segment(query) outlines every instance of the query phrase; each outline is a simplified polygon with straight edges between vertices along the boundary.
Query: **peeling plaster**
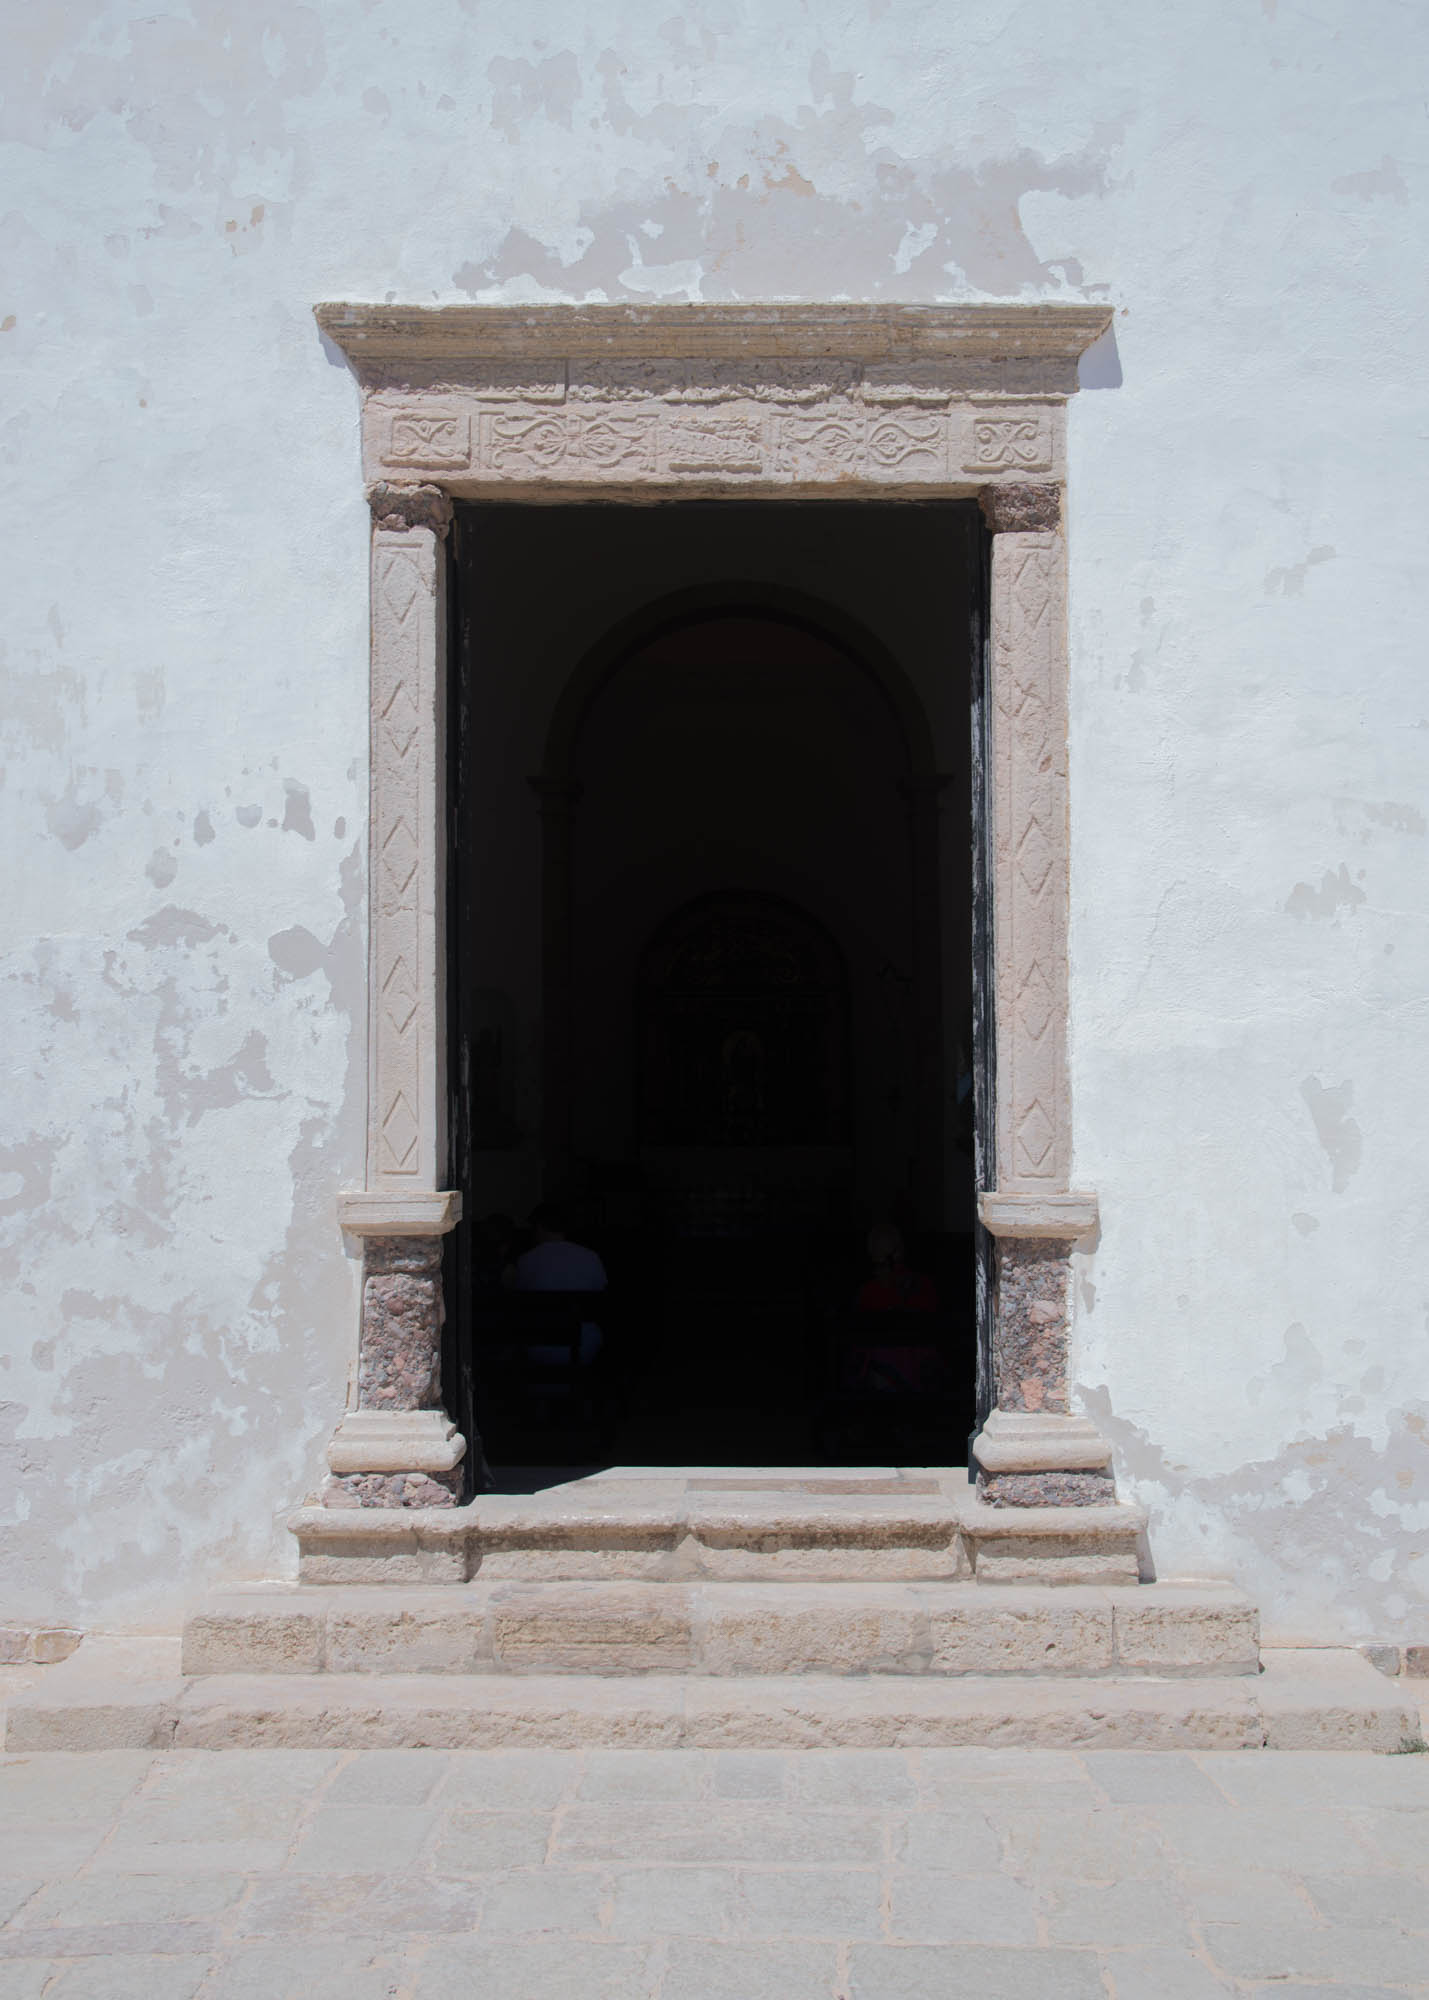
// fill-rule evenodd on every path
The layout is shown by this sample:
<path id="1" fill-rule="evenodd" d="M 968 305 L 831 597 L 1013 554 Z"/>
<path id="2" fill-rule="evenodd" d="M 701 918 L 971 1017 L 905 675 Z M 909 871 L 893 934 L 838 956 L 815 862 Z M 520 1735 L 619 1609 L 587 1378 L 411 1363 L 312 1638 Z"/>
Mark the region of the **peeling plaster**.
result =
<path id="1" fill-rule="evenodd" d="M 1204 1479 L 1168 1458 L 1139 1428 L 1116 1416 L 1107 1390 L 1083 1387 L 1079 1400 L 1116 1448 L 1118 1470 L 1135 1498 L 1151 1508 L 1161 1527 L 1158 1539 L 1161 1573 L 1238 1575 L 1272 1605 L 1265 1630 L 1269 1641 L 1309 1640 L 1323 1633 L 1323 1601 L 1332 1598 L 1346 1636 L 1373 1638 L 1391 1624 L 1422 1631 L 1429 1620 L 1429 1520 L 1423 1507 L 1389 1497 L 1389 1484 L 1402 1494 L 1417 1485 L 1423 1465 L 1429 1402 L 1397 1412 L 1383 1446 L 1358 1433 L 1350 1423 L 1295 1441 L 1270 1460 L 1249 1463 L 1231 1478 Z M 1342 1501 L 1345 1493 L 1378 1494 L 1378 1505 L 1347 1519 Z M 1395 1531 L 1391 1546 L 1383 1546 L 1386 1525 Z"/>
<path id="2" fill-rule="evenodd" d="M 1319 1141 L 1331 1165 L 1333 1192 L 1342 1193 L 1358 1169 L 1361 1161 L 1362 1139 L 1359 1125 L 1348 1115 L 1353 1098 L 1353 1085 L 1349 1080 L 1334 1088 L 1322 1086 L 1316 1077 L 1308 1077 L 1302 1084 L 1301 1093 L 1309 1109 Z"/>
<path id="3" fill-rule="evenodd" d="M 1284 906 L 1289 913 L 1300 919 L 1335 919 L 1344 910 L 1352 911 L 1367 901 L 1366 892 L 1350 879 L 1347 863 L 1341 863 L 1339 870 L 1333 874 L 1327 871 L 1322 877 L 1318 890 L 1303 881 L 1296 884 Z"/>

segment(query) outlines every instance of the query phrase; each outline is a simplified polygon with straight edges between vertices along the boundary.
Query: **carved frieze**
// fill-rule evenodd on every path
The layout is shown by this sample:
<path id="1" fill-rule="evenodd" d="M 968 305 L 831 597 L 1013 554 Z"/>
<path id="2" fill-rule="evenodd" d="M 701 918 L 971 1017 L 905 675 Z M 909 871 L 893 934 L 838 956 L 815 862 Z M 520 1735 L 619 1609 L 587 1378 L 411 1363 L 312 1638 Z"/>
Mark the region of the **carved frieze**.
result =
<path id="1" fill-rule="evenodd" d="M 440 383 L 398 385 L 387 378 L 367 400 L 364 422 L 369 475 L 379 480 L 437 476 L 469 488 L 521 482 L 583 485 L 658 478 L 671 483 L 752 482 L 842 485 L 853 479 L 924 486 L 1001 484 L 1060 469 L 1063 426 L 1061 402 L 1011 389 L 999 398 L 950 361 L 868 365 L 797 359 L 735 362 L 628 358 L 574 361 L 544 371 L 487 365 L 462 382 L 446 370 Z"/>

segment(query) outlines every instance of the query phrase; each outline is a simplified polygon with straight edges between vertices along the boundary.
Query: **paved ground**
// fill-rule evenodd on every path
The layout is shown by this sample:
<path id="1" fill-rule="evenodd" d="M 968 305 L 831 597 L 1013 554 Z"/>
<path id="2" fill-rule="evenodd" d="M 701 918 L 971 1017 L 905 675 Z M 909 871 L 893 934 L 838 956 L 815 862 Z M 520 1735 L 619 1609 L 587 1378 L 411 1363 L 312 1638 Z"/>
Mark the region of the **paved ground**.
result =
<path id="1" fill-rule="evenodd" d="M 131 1752 L 0 1757 L 0 2000 L 463 2000 L 940 2000 L 1197 2000 L 1220 1994 L 1429 1995 L 1429 1756 L 1103 1753 L 956 1750 L 920 1752 Z"/>

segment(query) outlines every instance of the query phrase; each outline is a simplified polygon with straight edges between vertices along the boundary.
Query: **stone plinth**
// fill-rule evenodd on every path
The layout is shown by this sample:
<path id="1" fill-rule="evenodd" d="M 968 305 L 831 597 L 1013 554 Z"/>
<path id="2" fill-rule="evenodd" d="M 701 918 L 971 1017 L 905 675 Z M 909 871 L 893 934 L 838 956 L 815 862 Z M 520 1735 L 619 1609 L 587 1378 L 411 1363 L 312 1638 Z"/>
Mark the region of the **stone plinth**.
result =
<path id="1" fill-rule="evenodd" d="M 425 1508 L 452 1506 L 460 1496 L 465 1443 L 441 1406 L 442 1235 L 413 1232 L 418 1224 L 439 1220 L 449 1227 L 460 1211 L 456 1198 L 448 1193 L 387 1202 L 372 1196 L 347 1196 L 341 1215 L 346 1227 L 363 1237 L 364 1275 L 355 1407 L 345 1414 L 327 1451 L 330 1474 L 321 1498 L 327 1508 Z"/>

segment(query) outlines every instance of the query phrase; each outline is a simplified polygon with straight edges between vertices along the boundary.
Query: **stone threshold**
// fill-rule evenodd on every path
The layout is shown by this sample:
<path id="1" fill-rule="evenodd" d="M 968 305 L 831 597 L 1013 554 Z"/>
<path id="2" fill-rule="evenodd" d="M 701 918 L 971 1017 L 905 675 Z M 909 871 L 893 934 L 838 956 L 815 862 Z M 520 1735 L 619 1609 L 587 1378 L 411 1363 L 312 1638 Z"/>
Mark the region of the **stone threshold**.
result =
<path id="1" fill-rule="evenodd" d="M 288 1524 L 299 1544 L 301 1582 L 459 1584 L 481 1577 L 761 1580 L 775 1575 L 827 1581 L 904 1579 L 1131 1585 L 1145 1574 L 1145 1510 L 1120 1503 L 1084 1506 L 992 1506 L 981 1500 L 962 1469 L 863 1468 L 829 1473 L 802 1468 L 671 1468 L 622 1468 L 529 1495 L 485 1495 L 457 1508 L 344 1508 L 310 1505 L 295 1512 Z"/>
<path id="2" fill-rule="evenodd" d="M 1353 1650 L 1268 1651 L 1259 1676 L 1199 1680 L 897 1676 L 566 1676 L 337 1674 L 181 1676 L 178 1641 L 91 1640 L 10 1708 L 6 1752 L 192 1748 L 719 1748 L 1040 1746 L 1066 1748 L 1398 1751 L 1419 1746 L 1418 1710 Z"/>

